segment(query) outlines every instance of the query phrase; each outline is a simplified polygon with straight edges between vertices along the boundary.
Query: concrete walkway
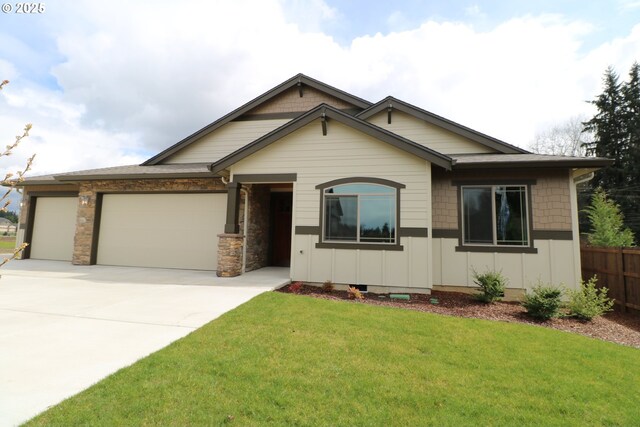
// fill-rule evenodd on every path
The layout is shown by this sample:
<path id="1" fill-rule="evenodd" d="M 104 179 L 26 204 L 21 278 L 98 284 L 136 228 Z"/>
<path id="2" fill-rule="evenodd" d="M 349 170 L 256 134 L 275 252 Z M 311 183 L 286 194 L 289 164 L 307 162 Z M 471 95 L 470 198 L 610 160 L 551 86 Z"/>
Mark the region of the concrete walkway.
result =
<path id="1" fill-rule="evenodd" d="M 214 276 L 216 272 L 103 266 L 74 266 L 66 262 L 29 260 L 15 260 L 1 268 L 0 291 L 0 426 L 16 425 L 88 387 L 108 375 L 164 347 L 259 294 L 279 287 L 289 282 L 289 269 L 271 267 L 248 273 L 236 278 L 221 279 Z"/>

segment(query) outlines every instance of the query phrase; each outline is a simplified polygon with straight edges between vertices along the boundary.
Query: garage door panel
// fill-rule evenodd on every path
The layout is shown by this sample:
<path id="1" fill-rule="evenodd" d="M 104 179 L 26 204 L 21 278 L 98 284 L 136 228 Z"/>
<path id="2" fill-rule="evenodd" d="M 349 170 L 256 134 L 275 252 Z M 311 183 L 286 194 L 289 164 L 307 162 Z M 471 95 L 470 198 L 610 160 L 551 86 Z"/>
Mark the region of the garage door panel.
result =
<path id="1" fill-rule="evenodd" d="M 110 194 L 103 197 L 97 260 L 98 264 L 113 265 L 214 270 L 217 266 L 217 235 L 223 232 L 226 213 L 226 194 Z"/>
<path id="2" fill-rule="evenodd" d="M 35 213 L 31 240 L 30 257 L 35 259 L 71 261 L 73 253 L 78 201 L 77 197 L 38 197 L 36 201 Z"/>

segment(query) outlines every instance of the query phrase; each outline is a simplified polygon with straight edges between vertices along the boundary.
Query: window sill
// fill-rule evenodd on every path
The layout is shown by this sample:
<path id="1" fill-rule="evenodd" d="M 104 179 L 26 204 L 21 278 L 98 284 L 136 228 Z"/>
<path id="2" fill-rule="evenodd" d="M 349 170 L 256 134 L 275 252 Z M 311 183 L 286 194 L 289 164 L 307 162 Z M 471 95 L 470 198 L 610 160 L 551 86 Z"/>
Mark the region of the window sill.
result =
<path id="1" fill-rule="evenodd" d="M 314 244 L 316 248 L 337 249 L 353 250 L 357 249 L 364 250 L 376 250 L 399 251 L 404 251 L 403 246 L 396 244 L 373 244 L 351 243 L 323 242 Z"/>
<path id="2" fill-rule="evenodd" d="M 538 252 L 537 248 L 531 247 L 520 247 L 490 246 L 471 246 L 459 245 L 455 247 L 455 252 L 469 252 L 492 253 L 522 253 L 537 254 Z"/>

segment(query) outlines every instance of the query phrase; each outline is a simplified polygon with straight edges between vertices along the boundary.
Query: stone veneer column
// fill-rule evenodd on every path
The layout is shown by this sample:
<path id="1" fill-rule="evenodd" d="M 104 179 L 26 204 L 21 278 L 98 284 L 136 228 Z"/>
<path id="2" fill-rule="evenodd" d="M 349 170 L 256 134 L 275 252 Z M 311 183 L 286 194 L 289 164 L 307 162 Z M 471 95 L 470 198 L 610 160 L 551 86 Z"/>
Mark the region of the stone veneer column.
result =
<path id="1" fill-rule="evenodd" d="M 76 230 L 74 240 L 74 249 L 72 259 L 72 264 L 77 265 L 90 265 L 96 261 L 91 258 L 94 251 L 93 245 L 97 242 L 94 242 L 94 232 L 97 203 L 97 194 L 87 185 L 81 185 L 79 193 L 79 199 L 76 226 Z M 80 201 L 83 197 L 87 198 L 87 204 L 83 205 Z"/>
<path id="2" fill-rule="evenodd" d="M 218 264 L 216 273 L 218 277 L 234 277 L 242 274 L 242 263 L 244 236 L 240 234 L 224 233 L 218 235 Z"/>

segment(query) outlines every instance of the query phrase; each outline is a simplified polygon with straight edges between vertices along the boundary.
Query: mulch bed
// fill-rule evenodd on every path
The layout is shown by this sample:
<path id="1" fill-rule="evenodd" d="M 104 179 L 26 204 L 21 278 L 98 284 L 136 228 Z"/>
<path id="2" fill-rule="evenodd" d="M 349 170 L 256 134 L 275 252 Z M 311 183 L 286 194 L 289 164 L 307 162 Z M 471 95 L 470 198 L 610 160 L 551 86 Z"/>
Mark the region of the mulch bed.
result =
<path id="1" fill-rule="evenodd" d="M 394 307 L 461 317 L 523 323 L 552 328 L 575 333 L 640 349 L 640 316 L 632 314 L 617 312 L 611 312 L 590 322 L 585 322 L 572 318 L 558 318 L 543 322 L 534 320 L 526 315 L 526 311 L 518 302 L 500 302 L 492 304 L 487 304 L 477 301 L 472 295 L 454 292 L 432 291 L 431 295 L 417 294 L 410 294 L 410 301 L 396 300 L 391 300 L 388 294 L 363 293 L 364 299 L 359 301 L 355 300 L 350 300 L 347 292 L 335 290 L 326 294 L 319 286 L 303 285 L 297 294 L 331 300 L 340 300 L 384 306 Z M 288 285 L 278 290 L 277 292 L 292 293 Z M 429 301 L 433 298 L 438 298 L 438 304 L 433 304 Z"/>

